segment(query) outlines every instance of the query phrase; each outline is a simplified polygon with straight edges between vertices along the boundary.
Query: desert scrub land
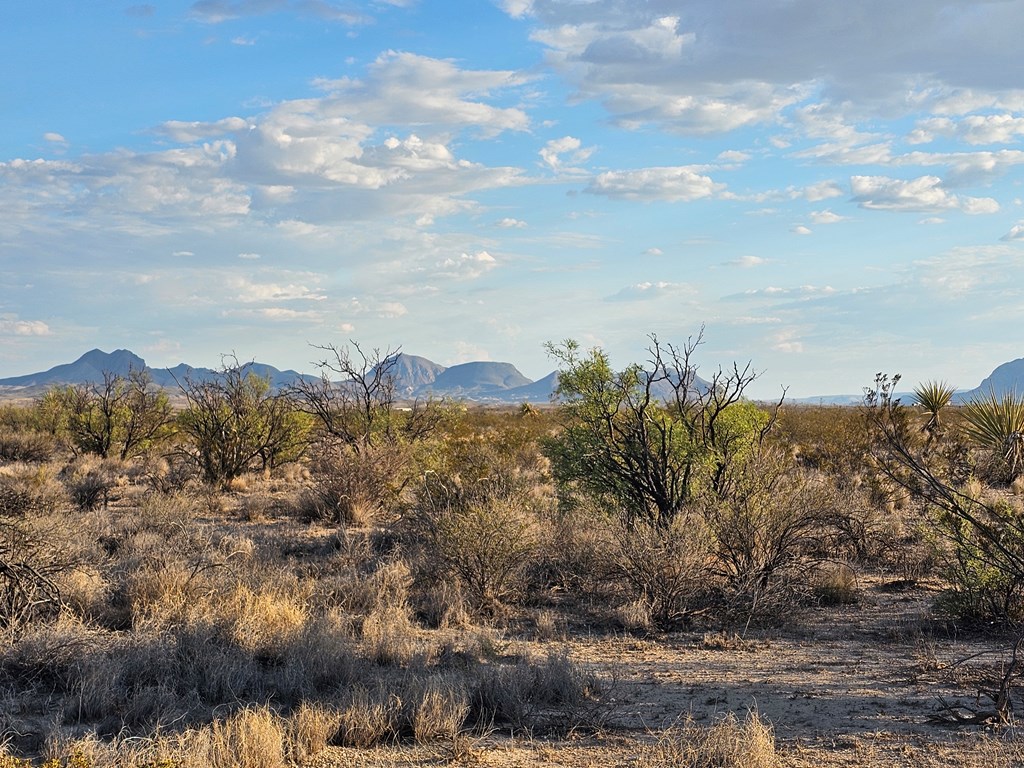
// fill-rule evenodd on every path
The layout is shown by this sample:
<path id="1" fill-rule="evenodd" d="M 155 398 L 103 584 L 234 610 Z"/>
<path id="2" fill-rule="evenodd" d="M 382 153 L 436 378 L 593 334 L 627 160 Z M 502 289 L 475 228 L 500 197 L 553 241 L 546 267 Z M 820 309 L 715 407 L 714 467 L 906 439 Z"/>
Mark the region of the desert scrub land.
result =
<path id="1" fill-rule="evenodd" d="M 700 380 L 691 362 L 700 337 L 678 348 L 652 339 L 648 362 L 615 372 L 602 352 L 566 342 L 550 349 L 561 365 L 561 402 L 556 406 L 488 409 L 441 402 L 401 403 L 390 376 L 395 354 L 325 346 L 322 377 L 279 393 L 235 363 L 207 382 L 184 382 L 172 400 L 138 376 L 49 391 L 30 403 L 0 405 L 0 768 L 392 765 L 711 766 L 1024 765 L 1024 739 L 1018 735 L 1024 540 L 1016 401 L 994 399 L 954 409 L 941 384 L 921 384 L 911 402 L 897 402 L 892 378 L 879 375 L 859 409 L 754 404 L 743 396 L 755 373 L 737 365 Z"/>

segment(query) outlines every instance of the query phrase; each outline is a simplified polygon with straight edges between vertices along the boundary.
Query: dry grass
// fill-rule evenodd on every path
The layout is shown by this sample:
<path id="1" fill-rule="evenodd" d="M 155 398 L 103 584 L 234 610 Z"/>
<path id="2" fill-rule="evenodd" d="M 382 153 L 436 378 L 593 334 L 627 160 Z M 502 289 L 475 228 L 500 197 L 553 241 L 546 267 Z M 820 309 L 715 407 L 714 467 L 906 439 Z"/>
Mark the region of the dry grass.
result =
<path id="1" fill-rule="evenodd" d="M 655 746 L 644 755 L 643 763 L 654 768 L 778 768 L 783 764 L 776 749 L 774 733 L 771 725 L 763 720 L 756 712 L 750 712 L 742 720 L 730 713 L 709 727 L 699 725 L 688 719 L 663 733 Z"/>

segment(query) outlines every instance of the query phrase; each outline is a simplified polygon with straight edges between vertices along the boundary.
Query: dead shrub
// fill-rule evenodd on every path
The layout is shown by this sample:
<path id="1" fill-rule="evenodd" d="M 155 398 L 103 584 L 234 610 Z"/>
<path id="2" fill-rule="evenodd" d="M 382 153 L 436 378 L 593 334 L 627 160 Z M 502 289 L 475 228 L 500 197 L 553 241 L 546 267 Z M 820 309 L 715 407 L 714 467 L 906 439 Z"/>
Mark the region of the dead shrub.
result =
<path id="1" fill-rule="evenodd" d="M 685 513 L 677 516 L 667 528 L 638 521 L 631 527 L 622 526 L 617 532 L 612 575 L 630 588 L 633 601 L 640 600 L 649 607 L 651 619 L 658 627 L 669 628 L 687 621 L 706 606 L 715 583 L 712 575 L 712 540 L 702 517 Z"/>
<path id="2" fill-rule="evenodd" d="M 81 510 L 92 510 L 101 506 L 106 508 L 112 499 L 111 493 L 122 483 L 123 466 L 118 461 L 101 459 L 91 455 L 83 455 L 78 457 L 61 472 L 61 478 L 65 485 L 72 500 Z"/>
<path id="3" fill-rule="evenodd" d="M 57 450 L 57 442 L 53 436 L 44 433 L 32 431 L 11 431 L 0 429 L 0 462 L 20 462 L 43 463 L 52 460 Z"/>
<path id="4" fill-rule="evenodd" d="M 474 672 L 470 694 L 470 721 L 478 728 L 488 728 L 498 725 L 510 725 L 514 731 L 530 734 L 566 734 L 575 730 L 600 728 L 611 711 L 610 704 L 602 699 L 603 687 L 597 676 L 586 670 L 565 652 L 553 652 L 538 660 L 524 659 L 512 666 L 484 666 Z"/>
<path id="5" fill-rule="evenodd" d="M 408 451 L 400 445 L 362 446 L 357 450 L 349 446 L 325 442 L 313 451 L 313 459 L 310 466 L 311 486 L 300 503 L 300 513 L 308 519 L 325 521 L 358 528 L 368 526 L 383 513 L 391 509 L 403 485 L 409 462 Z"/>
<path id="6" fill-rule="evenodd" d="M 697 725 L 690 718 L 663 733 L 657 744 L 643 756 L 642 762 L 654 768 L 777 768 L 783 764 L 776 750 L 773 728 L 755 712 L 751 712 L 741 721 L 731 712 L 710 727 Z"/>

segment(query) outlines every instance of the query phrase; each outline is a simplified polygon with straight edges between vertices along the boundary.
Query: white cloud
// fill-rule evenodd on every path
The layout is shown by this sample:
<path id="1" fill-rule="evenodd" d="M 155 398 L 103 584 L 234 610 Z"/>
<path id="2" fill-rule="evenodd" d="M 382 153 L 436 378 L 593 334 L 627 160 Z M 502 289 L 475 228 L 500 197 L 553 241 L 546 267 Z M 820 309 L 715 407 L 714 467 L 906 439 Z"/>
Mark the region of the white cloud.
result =
<path id="1" fill-rule="evenodd" d="M 1000 239 L 1004 241 L 1024 241 L 1024 221 L 1015 225 Z"/>
<path id="2" fill-rule="evenodd" d="M 794 225 L 790 230 L 792 233 L 803 236 L 812 235 L 812 230 L 804 225 Z"/>
<path id="3" fill-rule="evenodd" d="M 237 36 L 231 39 L 231 43 L 235 45 L 244 47 L 253 46 L 257 43 L 255 37 Z"/>
<path id="4" fill-rule="evenodd" d="M 59 133 L 55 132 L 47 132 L 43 134 L 43 139 L 48 142 L 58 144 L 67 144 L 67 141 L 64 136 Z"/>
<path id="5" fill-rule="evenodd" d="M 222 316 L 229 317 L 240 317 L 262 319 L 278 322 L 301 321 L 319 320 L 323 317 L 323 313 L 310 310 L 298 310 L 280 307 L 266 307 L 253 309 L 227 309 L 222 312 Z"/>
<path id="6" fill-rule="evenodd" d="M 810 217 L 815 224 L 832 224 L 847 220 L 847 217 L 837 214 L 828 209 L 817 211 L 810 212 Z"/>
<path id="7" fill-rule="evenodd" d="M 457 257 L 448 257 L 435 264 L 436 274 L 443 277 L 453 278 L 459 280 L 470 280 L 479 278 L 497 266 L 497 260 L 484 249 L 472 254 L 464 252 Z"/>
<path id="8" fill-rule="evenodd" d="M 613 295 L 607 297 L 606 301 L 633 301 L 652 300 L 669 296 L 692 295 L 696 292 L 693 287 L 685 283 L 661 281 L 654 282 L 646 281 L 624 287 Z"/>
<path id="9" fill-rule="evenodd" d="M 1024 151 L 1005 149 L 994 151 L 930 153 L 917 151 L 896 156 L 893 160 L 893 165 L 902 166 L 943 166 L 949 169 L 945 176 L 946 184 L 952 186 L 989 183 L 993 178 L 1004 174 L 1011 169 L 1024 163 Z"/>
<path id="10" fill-rule="evenodd" d="M 936 137 L 955 138 L 971 145 L 1002 144 L 1015 143 L 1024 133 L 1024 118 L 1010 114 L 969 115 L 955 119 L 947 117 L 933 117 L 919 121 L 911 135 L 911 143 L 926 143 L 934 141 Z"/>
<path id="11" fill-rule="evenodd" d="M 233 300 L 245 303 L 257 303 L 300 300 L 311 301 L 322 301 L 327 297 L 321 292 L 302 284 L 290 283 L 285 284 L 277 283 L 260 283 L 243 276 L 232 275 L 227 278 L 227 285 L 234 293 Z"/>
<path id="12" fill-rule="evenodd" d="M 768 0 L 736 6 L 714 0 L 686 2 L 636 3 L 631 0 L 553 1 L 515 4 L 515 14 L 531 13 L 537 27 L 533 38 L 547 47 L 549 60 L 576 88 L 579 96 L 601 102 L 617 124 L 633 127 L 654 123 L 665 129 L 693 133 L 721 132 L 755 124 L 783 123 L 790 108 L 813 97 L 818 104 L 853 105 L 858 117 L 881 115 L 959 114 L 983 108 L 1020 111 L 1009 106 L 1021 102 L 1019 82 L 1012 76 L 1019 62 L 1019 42 L 1014 33 L 1024 10 L 1021 0 L 982 3 L 906 0 L 896 7 L 881 0 L 866 0 L 853 21 L 847 4 L 814 0 Z M 831 148 L 852 161 L 849 144 Z M 973 129 L 988 133 L 992 125 Z"/>
<path id="13" fill-rule="evenodd" d="M 155 132 L 165 136 L 176 142 L 189 143 L 215 137 L 221 137 L 227 134 L 238 133 L 248 130 L 250 124 L 245 119 L 238 117 L 228 117 L 215 122 L 181 121 L 167 121 L 157 128 Z"/>
<path id="14" fill-rule="evenodd" d="M 172 252 L 172 256 L 177 257 L 191 257 L 195 255 L 195 253 L 191 251 L 185 250 L 180 250 Z"/>
<path id="15" fill-rule="evenodd" d="M 244 260 L 257 260 L 261 259 L 261 255 L 259 253 L 249 252 L 243 252 L 238 254 L 237 258 Z"/>
<path id="16" fill-rule="evenodd" d="M 941 179 L 935 176 L 926 175 L 910 180 L 903 180 L 880 176 L 851 176 L 852 199 L 864 209 L 918 212 L 939 212 L 952 209 L 957 209 L 969 214 L 993 213 L 1000 208 L 995 199 L 960 196 L 949 192 L 943 188 Z"/>
<path id="17" fill-rule="evenodd" d="M 823 181 L 803 188 L 789 188 L 790 196 L 794 198 L 799 198 L 801 197 L 809 202 L 819 202 L 824 200 L 843 196 L 845 193 L 839 184 L 833 181 Z"/>
<path id="18" fill-rule="evenodd" d="M 725 190 L 724 184 L 714 182 L 710 177 L 699 173 L 704 168 L 697 166 L 679 166 L 675 167 L 656 167 L 625 171 L 612 171 L 601 173 L 591 181 L 585 191 L 593 194 L 616 198 L 635 200 L 662 200 L 674 202 L 689 201 L 710 197 Z"/>
<path id="19" fill-rule="evenodd" d="M 836 289 L 830 286 L 801 285 L 789 288 L 773 286 L 757 289 L 748 290 L 740 294 L 735 294 L 729 298 L 812 298 L 832 295 L 836 293 Z"/>
<path id="20" fill-rule="evenodd" d="M 751 255 L 745 255 L 735 259 L 724 263 L 728 266 L 734 266 L 747 269 L 752 268 L 766 264 L 768 260 L 762 257 Z"/>
<path id="21" fill-rule="evenodd" d="M 544 164 L 553 171 L 572 170 L 564 167 L 562 155 L 569 154 L 569 164 L 577 164 L 585 161 L 593 154 L 594 148 L 586 148 L 582 147 L 580 139 L 570 136 L 566 136 L 559 139 L 551 140 L 546 143 L 545 147 L 540 150 L 539 154 Z"/>
<path id="22" fill-rule="evenodd" d="M 526 228 L 527 225 L 525 221 L 510 217 L 506 217 L 496 221 L 496 226 L 506 229 L 519 229 Z"/>
<path id="23" fill-rule="evenodd" d="M 804 352 L 804 346 L 799 336 L 799 332 L 795 329 L 789 328 L 780 331 L 770 337 L 770 343 L 771 349 L 780 352 L 798 354 Z"/>
<path id="24" fill-rule="evenodd" d="M 654 256 L 662 256 L 664 252 L 662 249 L 656 247 L 652 247 L 645 250 L 644 253 L 645 255 Z"/>
<path id="25" fill-rule="evenodd" d="M 28 320 L 20 319 L 17 315 L 9 314 L 0 314 L 0 335 L 9 336 L 30 336 L 35 337 L 50 336 L 54 334 L 47 323 L 39 320 Z"/>
<path id="26" fill-rule="evenodd" d="M 533 4 L 533 0 L 500 0 L 500 4 L 504 11 L 513 18 L 520 19 L 527 15 L 531 12 Z"/>
<path id="27" fill-rule="evenodd" d="M 529 82 L 530 77 L 514 71 L 460 69 L 451 61 L 402 52 L 388 51 L 377 58 L 368 68 L 366 79 L 341 78 L 335 80 L 321 79 L 314 82 L 328 94 L 320 106 L 329 114 L 345 114 L 363 122 L 401 125 L 476 126 L 490 136 L 507 130 L 522 131 L 529 129 L 529 118 L 523 110 L 515 107 L 496 107 L 479 99 L 497 92 L 521 86 Z"/>
<path id="28" fill-rule="evenodd" d="M 738 165 L 746 162 L 751 159 L 751 155 L 747 152 L 732 150 L 727 150 L 718 154 L 717 159 L 723 163 L 734 164 Z"/>

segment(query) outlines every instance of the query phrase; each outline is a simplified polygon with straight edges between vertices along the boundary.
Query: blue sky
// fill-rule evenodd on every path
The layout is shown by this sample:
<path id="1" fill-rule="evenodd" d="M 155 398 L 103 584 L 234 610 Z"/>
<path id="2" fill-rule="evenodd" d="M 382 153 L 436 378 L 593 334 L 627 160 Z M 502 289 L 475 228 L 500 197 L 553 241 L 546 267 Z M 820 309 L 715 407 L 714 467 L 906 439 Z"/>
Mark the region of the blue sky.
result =
<path id="1" fill-rule="evenodd" d="M 217 365 L 222 353 L 309 371 L 313 344 L 345 343 L 401 348 L 445 364 L 488 359 L 512 362 L 533 379 L 553 368 L 542 343 L 567 338 L 606 348 L 619 365 L 643 358 L 649 332 L 677 344 L 707 325 L 699 362 L 705 370 L 739 359 L 764 372 L 752 392 L 768 398 L 785 386 L 793 396 L 859 391 L 879 371 L 901 372 L 909 383 L 937 377 L 970 388 L 1001 362 L 1024 356 L 1024 188 L 1024 95 L 1019 48 L 1024 0 L 689 0 L 379 0 L 212 0 L 142 3 L 41 1 L 0 5 L 0 378 L 45 369 L 94 348 L 130 348 L 153 365 Z"/>

